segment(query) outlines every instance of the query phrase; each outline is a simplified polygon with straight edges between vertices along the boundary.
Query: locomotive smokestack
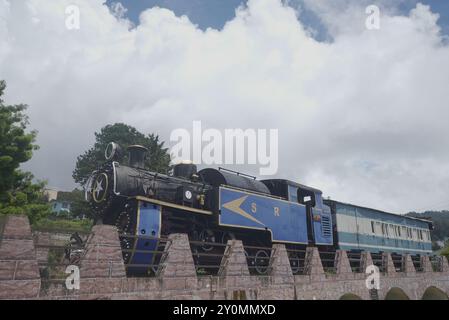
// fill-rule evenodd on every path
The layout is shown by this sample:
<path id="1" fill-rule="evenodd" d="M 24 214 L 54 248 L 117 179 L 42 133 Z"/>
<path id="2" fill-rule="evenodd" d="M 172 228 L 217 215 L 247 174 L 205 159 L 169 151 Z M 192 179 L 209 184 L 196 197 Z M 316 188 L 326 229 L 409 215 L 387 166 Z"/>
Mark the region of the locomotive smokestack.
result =
<path id="1" fill-rule="evenodd" d="M 144 169 L 144 166 L 145 156 L 148 151 L 148 149 L 140 145 L 132 145 L 127 148 L 127 149 L 129 153 L 129 166 L 137 168 Z"/>

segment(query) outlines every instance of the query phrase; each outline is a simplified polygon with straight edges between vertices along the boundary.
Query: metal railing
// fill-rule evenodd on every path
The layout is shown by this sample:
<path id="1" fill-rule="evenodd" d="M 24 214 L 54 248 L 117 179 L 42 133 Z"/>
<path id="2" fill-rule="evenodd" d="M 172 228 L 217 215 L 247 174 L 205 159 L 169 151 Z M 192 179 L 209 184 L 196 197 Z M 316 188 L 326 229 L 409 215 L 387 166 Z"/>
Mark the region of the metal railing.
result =
<path id="1" fill-rule="evenodd" d="M 324 272 L 330 274 L 336 274 L 336 251 L 319 251 L 321 261 L 323 268 Z"/>
<path id="2" fill-rule="evenodd" d="M 443 256 L 435 256 L 435 255 L 429 257 L 433 272 L 443 272 L 443 259 L 445 259 L 445 257 Z"/>
<path id="3" fill-rule="evenodd" d="M 416 271 L 417 272 L 423 272 L 424 270 L 421 258 L 419 255 L 412 255 L 411 258 Z"/>
<path id="4" fill-rule="evenodd" d="M 221 267 L 222 259 L 226 251 L 227 244 L 214 242 L 198 241 L 189 241 L 191 247 L 193 259 L 197 275 L 217 275 Z"/>
<path id="5" fill-rule="evenodd" d="M 120 242 L 127 241 L 131 244 L 128 249 L 122 249 L 122 254 L 124 258 L 125 269 L 127 273 L 135 276 L 135 271 L 139 270 L 140 275 L 150 277 L 157 276 L 163 269 L 163 264 L 167 255 L 167 248 L 172 242 L 166 237 L 139 236 L 124 234 L 119 234 Z M 70 265 L 79 265 L 81 259 L 85 253 L 85 241 L 83 245 L 69 244 L 61 245 L 39 244 L 35 245 L 38 255 L 45 258 L 38 261 L 41 277 L 43 283 L 60 282 L 65 280 L 67 276 L 65 269 Z M 219 271 L 225 267 L 223 263 L 229 260 L 223 259 L 226 252 L 227 244 L 222 243 L 198 241 L 189 241 L 195 268 L 197 275 L 218 275 Z M 251 275 L 266 275 L 270 273 L 272 264 L 273 248 L 269 247 L 244 245 L 245 254 L 248 268 Z M 286 249 L 293 274 L 298 275 L 307 273 L 308 262 L 305 249 L 292 249 L 287 245 Z M 318 251 L 324 271 L 328 274 L 336 274 L 336 251 Z M 363 253 L 347 251 L 347 255 L 353 273 L 364 273 Z M 377 266 L 381 272 L 385 272 L 387 264 L 387 255 L 380 253 L 371 253 L 373 264 Z M 396 272 L 404 272 L 406 255 L 392 253 L 391 256 Z M 429 256 L 433 272 L 441 272 L 443 268 L 442 256 Z M 140 264 L 134 263 L 132 257 L 137 254 L 152 254 L 151 263 Z M 150 250 L 135 247 L 136 242 L 143 240 L 156 240 L 158 245 L 152 246 Z M 424 272 L 422 256 L 414 255 L 410 257 L 417 272 Z M 63 230 L 56 233 L 64 233 Z"/>
<path id="6" fill-rule="evenodd" d="M 352 270 L 355 273 L 360 273 L 365 271 L 363 267 L 362 254 L 359 252 L 347 252 L 348 259 Z"/>
<path id="7" fill-rule="evenodd" d="M 371 258 L 374 266 L 375 265 L 379 270 L 379 272 L 384 273 L 387 271 L 387 262 L 386 257 L 384 254 L 380 253 L 376 253 L 370 252 Z M 367 270 L 361 270 L 361 272 L 365 272 Z M 364 268 L 369 267 L 366 265 L 364 265 Z"/>
<path id="8" fill-rule="evenodd" d="M 124 261 L 125 270 L 129 276 L 137 277 L 141 276 L 148 277 L 153 277 L 162 271 L 161 267 L 167 255 L 166 246 L 170 245 L 171 241 L 165 237 L 159 237 L 140 235 L 119 234 L 119 238 L 122 244 L 122 253 Z M 134 258 L 136 254 L 145 254 L 150 255 L 151 261 L 150 263 L 137 263 L 133 262 Z M 143 240 L 143 246 L 156 247 L 151 249 L 137 249 L 137 244 L 141 245 Z M 131 248 L 127 249 L 123 248 L 124 243 Z"/>
<path id="9" fill-rule="evenodd" d="M 296 249 L 288 248 L 286 249 L 289 259 L 291 268 L 294 275 L 302 275 L 306 273 L 306 250 L 304 249 Z"/>
<path id="10" fill-rule="evenodd" d="M 248 268 L 251 275 L 266 275 L 270 273 L 271 269 L 271 251 L 274 250 L 270 247 L 253 246 L 245 245 L 244 244 L 244 248 L 247 261 Z"/>
<path id="11" fill-rule="evenodd" d="M 404 260 L 405 256 L 398 254 L 391 254 L 391 256 L 395 269 L 396 272 L 403 272 L 404 270 Z"/>
<path id="12" fill-rule="evenodd" d="M 69 274 L 65 273 L 68 266 L 80 266 L 81 259 L 85 251 L 85 247 L 82 245 L 74 245 L 69 243 L 64 245 L 48 245 L 36 244 L 35 246 L 38 257 L 38 264 L 41 282 L 41 290 L 46 291 L 53 284 L 64 284 Z"/>

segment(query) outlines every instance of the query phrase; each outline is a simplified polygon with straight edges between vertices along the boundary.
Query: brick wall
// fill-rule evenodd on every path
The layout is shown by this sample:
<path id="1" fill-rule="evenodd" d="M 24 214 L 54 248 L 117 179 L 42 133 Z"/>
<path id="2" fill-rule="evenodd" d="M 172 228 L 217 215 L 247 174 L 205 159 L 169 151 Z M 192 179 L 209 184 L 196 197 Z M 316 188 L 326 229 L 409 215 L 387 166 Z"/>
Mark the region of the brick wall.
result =
<path id="1" fill-rule="evenodd" d="M 242 242 L 237 240 L 229 240 L 217 276 L 197 276 L 187 235 L 183 234 L 173 234 L 169 236 L 169 244 L 165 248 L 165 254 L 156 277 L 146 278 L 127 278 L 121 254 L 118 235 L 114 227 L 103 225 L 94 227 L 87 241 L 85 253 L 80 262 L 80 290 L 67 290 L 64 281 L 48 284 L 43 287 L 39 276 L 38 259 L 45 260 L 45 256 L 36 256 L 35 246 L 27 218 L 23 216 L 9 216 L 6 221 L 2 238 L 0 242 L 0 299 L 259 299 L 338 299 L 349 292 L 363 299 L 371 299 L 370 293 L 365 284 L 367 274 L 352 272 L 346 251 L 337 251 L 335 259 L 335 272 L 331 274 L 325 272 L 317 248 L 309 247 L 306 252 L 305 275 L 293 275 L 285 246 L 280 244 L 273 245 L 267 275 L 261 276 L 250 275 L 247 264 Z M 449 268 L 447 260 L 443 260 L 443 272 L 433 272 L 429 261 L 423 258 L 423 272 L 416 272 L 410 257 L 406 257 L 403 268 L 404 272 L 396 272 L 391 258 L 388 254 L 382 259 L 386 262 L 385 271 L 380 278 L 380 289 L 377 293 L 379 298 L 383 300 L 391 289 L 399 288 L 411 299 L 420 299 L 428 287 L 436 287 L 447 295 L 449 292 Z M 362 265 L 366 266 L 372 263 L 371 254 L 364 253 Z M 46 235 L 40 235 L 40 239 L 48 240 Z"/>

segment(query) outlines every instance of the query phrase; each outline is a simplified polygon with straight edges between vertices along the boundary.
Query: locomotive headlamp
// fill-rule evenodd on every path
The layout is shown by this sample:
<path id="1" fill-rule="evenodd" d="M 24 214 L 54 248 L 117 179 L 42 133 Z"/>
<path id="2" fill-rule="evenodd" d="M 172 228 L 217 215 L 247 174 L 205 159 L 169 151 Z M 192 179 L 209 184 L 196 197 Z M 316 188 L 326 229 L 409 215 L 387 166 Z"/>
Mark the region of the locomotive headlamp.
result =
<path id="1" fill-rule="evenodd" d="M 193 199 L 192 198 L 192 192 L 190 190 L 186 190 L 188 191 L 185 191 L 185 198 L 189 200 Z"/>
<path id="2" fill-rule="evenodd" d="M 107 146 L 105 150 L 105 157 L 107 161 L 114 160 L 118 160 L 122 153 L 121 147 L 116 143 L 114 142 L 110 142 Z"/>

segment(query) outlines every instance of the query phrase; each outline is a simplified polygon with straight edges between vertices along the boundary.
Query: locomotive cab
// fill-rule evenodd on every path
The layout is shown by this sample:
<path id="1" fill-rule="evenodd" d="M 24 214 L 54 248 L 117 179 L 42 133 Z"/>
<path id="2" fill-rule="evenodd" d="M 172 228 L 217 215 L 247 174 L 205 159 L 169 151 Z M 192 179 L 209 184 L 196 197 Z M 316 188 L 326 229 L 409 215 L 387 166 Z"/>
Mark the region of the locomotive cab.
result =
<path id="1" fill-rule="evenodd" d="M 291 202 L 298 203 L 306 208 L 307 220 L 307 232 L 309 244 L 324 245 L 333 245 L 332 224 L 332 220 L 329 206 L 323 204 L 322 193 L 320 190 L 291 181 L 282 179 L 271 179 L 269 180 L 261 180 L 269 189 L 271 193 L 284 198 Z"/>

